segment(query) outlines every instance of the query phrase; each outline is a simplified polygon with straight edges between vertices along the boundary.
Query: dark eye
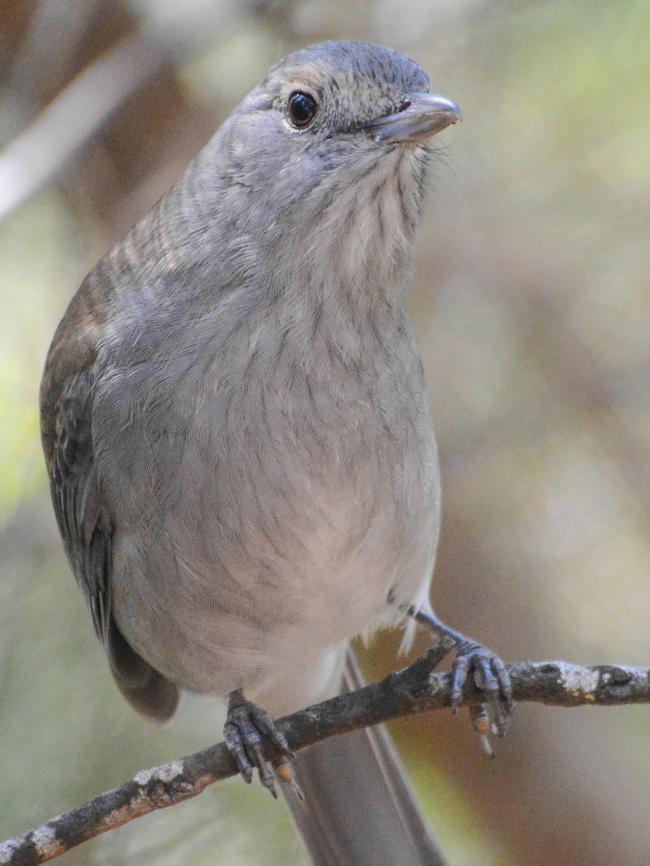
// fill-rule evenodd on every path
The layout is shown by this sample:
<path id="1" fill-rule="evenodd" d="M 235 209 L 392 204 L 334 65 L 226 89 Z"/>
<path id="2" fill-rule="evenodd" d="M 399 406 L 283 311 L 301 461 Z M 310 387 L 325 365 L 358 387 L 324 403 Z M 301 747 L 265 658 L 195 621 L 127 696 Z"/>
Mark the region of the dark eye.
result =
<path id="1" fill-rule="evenodd" d="M 310 95 L 306 93 L 297 91 L 291 94 L 288 101 L 288 112 L 290 121 L 292 125 L 298 128 L 303 128 L 309 125 L 312 121 L 316 113 L 317 107 L 315 99 Z"/>

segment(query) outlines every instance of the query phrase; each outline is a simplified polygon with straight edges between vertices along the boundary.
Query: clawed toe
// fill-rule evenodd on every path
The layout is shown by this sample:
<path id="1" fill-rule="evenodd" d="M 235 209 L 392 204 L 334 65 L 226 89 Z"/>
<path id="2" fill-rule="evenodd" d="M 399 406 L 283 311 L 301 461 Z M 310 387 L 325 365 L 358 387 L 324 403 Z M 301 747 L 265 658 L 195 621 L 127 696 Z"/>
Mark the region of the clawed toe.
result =
<path id="1" fill-rule="evenodd" d="M 485 697 L 485 704 L 471 712 L 472 725 L 479 735 L 486 750 L 491 753 L 488 736 L 490 731 L 500 738 L 505 736 L 514 707 L 510 677 L 502 660 L 484 646 L 464 640 L 459 644 L 457 657 L 452 667 L 451 705 L 454 712 L 457 712 L 462 696 L 463 687 L 471 673 L 475 684 Z"/>
<path id="2" fill-rule="evenodd" d="M 289 746 L 285 736 L 275 725 L 271 717 L 263 710 L 244 698 L 240 690 L 231 693 L 224 731 L 225 742 L 238 768 L 240 774 L 246 783 L 251 783 L 254 768 L 257 768 L 260 780 L 273 797 L 277 798 L 274 780 L 274 774 L 271 764 L 264 756 L 264 740 L 268 741 L 274 748 L 283 754 L 277 765 L 278 777 L 299 792 L 290 759 L 296 758 Z"/>

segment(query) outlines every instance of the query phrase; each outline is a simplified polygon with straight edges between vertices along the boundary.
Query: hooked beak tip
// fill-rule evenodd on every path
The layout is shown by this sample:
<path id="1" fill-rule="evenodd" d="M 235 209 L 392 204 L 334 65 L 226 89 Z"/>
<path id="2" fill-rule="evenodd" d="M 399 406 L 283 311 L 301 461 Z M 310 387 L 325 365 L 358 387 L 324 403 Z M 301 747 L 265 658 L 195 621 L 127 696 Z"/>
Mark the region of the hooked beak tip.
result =
<path id="1" fill-rule="evenodd" d="M 386 143 L 403 142 L 420 143 L 438 133 L 449 126 L 462 120 L 462 112 L 458 105 L 444 96 L 430 93 L 411 93 L 405 98 L 401 111 L 375 119 L 366 127 L 376 141 Z"/>

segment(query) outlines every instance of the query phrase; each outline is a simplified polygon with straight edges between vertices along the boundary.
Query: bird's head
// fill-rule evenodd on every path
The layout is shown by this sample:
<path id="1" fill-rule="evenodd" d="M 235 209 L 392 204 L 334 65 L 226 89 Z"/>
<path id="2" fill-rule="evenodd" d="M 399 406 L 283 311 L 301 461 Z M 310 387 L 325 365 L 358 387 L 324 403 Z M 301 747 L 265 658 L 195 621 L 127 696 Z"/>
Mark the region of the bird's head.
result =
<path id="1" fill-rule="evenodd" d="M 267 250 L 281 244 L 291 257 L 296 257 L 295 240 L 312 251 L 309 260 L 335 257 L 346 271 L 344 279 L 354 278 L 350 271 L 361 263 L 367 268 L 387 267 L 406 257 L 419 215 L 430 138 L 460 118 L 460 110 L 452 101 L 431 92 L 429 78 L 415 61 L 393 50 L 373 44 L 343 41 L 317 44 L 287 56 L 275 66 L 235 110 L 215 140 L 223 159 L 224 203 L 243 230 L 268 242 Z"/>
<path id="2" fill-rule="evenodd" d="M 375 143 L 385 147 L 396 144 L 417 145 L 459 119 L 459 108 L 448 99 L 431 93 L 429 78 L 419 65 L 405 55 L 375 44 L 343 41 L 321 43 L 291 54 L 275 65 L 251 96 L 255 106 L 269 111 L 280 133 L 301 141 L 301 147 L 313 146 L 326 159 L 327 149 L 322 145 L 327 141 L 335 143 L 334 152 L 351 149 L 365 149 Z"/>

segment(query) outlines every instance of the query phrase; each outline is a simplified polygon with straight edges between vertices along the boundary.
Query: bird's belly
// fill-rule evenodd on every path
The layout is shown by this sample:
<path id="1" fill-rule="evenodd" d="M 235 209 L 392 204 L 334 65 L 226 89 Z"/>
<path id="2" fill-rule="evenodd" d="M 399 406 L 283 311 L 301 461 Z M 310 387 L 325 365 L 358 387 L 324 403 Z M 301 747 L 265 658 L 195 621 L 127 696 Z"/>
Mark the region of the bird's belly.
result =
<path id="1" fill-rule="evenodd" d="M 200 692 L 225 692 L 241 686 L 252 691 L 275 673 L 321 655 L 324 649 L 346 642 L 356 634 L 399 618 L 399 607 L 388 604 L 388 595 L 409 603 L 426 591 L 432 570 L 438 524 L 436 484 L 423 465 L 409 474 L 407 495 L 398 495 L 390 465 L 377 472 L 377 454 L 370 459 L 355 459 L 353 468 L 331 466 L 328 472 L 310 470 L 293 456 L 291 476 L 278 469 L 277 477 L 269 467 L 248 473 L 231 458 L 229 477 L 221 475 L 210 496 L 207 481 L 185 489 L 185 501 L 167 510 L 167 522 L 149 542 L 144 559 L 125 533 L 116 538 L 114 604 L 120 626 L 137 651 L 166 676 L 183 687 Z M 184 522 L 183 515 L 203 514 L 201 521 Z M 192 500 L 200 489 L 201 502 Z"/>
<path id="2" fill-rule="evenodd" d="M 432 503 L 409 515 L 396 515 L 394 501 L 374 501 L 372 510 L 365 511 L 353 500 L 346 502 L 344 494 L 333 501 L 329 519 L 304 538 L 303 557 L 288 559 L 285 573 L 286 587 L 279 602 L 275 597 L 276 616 L 265 638 L 268 656 L 283 666 L 288 666 L 303 653 L 320 654 L 323 648 L 347 642 L 356 635 L 370 632 L 379 626 L 396 622 L 404 616 L 399 603 L 413 603 L 428 587 L 432 573 L 436 539 L 436 520 Z"/>
<path id="3" fill-rule="evenodd" d="M 239 388 L 228 413 L 200 414 L 189 435 L 173 440 L 158 438 L 153 448 L 143 449 L 131 485 L 130 513 L 115 536 L 113 602 L 118 623 L 133 646 L 149 663 L 180 686 L 198 691 L 226 691 L 264 679 L 270 670 L 287 669 L 298 660 L 313 656 L 381 623 L 399 619 L 399 606 L 387 603 L 389 595 L 406 604 L 423 595 L 430 580 L 438 530 L 438 474 L 434 440 L 416 372 L 399 388 L 389 375 L 369 398 L 355 377 L 344 379 L 327 369 L 308 389 L 297 380 L 283 393 L 279 382 L 256 395 Z M 181 415 L 197 417 L 190 404 Z M 174 464 L 167 458 L 173 447 L 178 458 Z M 156 454 L 156 448 L 165 448 L 166 460 Z"/>

